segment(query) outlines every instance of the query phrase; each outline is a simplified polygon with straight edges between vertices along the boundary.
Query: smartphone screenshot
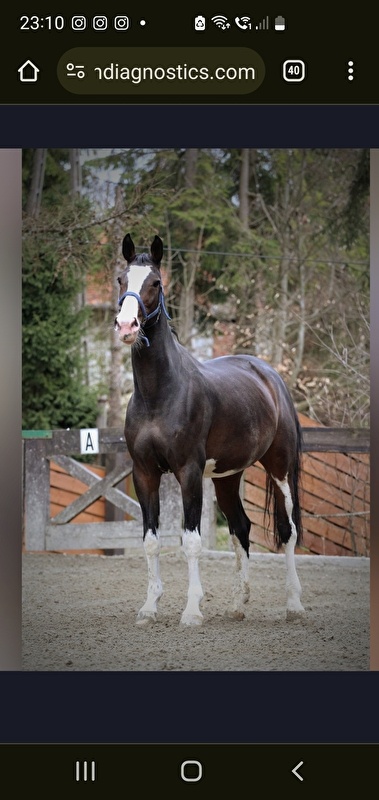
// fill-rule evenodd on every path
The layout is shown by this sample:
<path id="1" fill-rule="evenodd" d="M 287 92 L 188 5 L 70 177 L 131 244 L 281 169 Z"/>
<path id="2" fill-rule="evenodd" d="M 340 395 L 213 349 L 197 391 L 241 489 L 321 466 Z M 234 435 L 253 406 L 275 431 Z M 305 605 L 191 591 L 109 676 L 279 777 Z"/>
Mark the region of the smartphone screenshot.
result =
<path id="1" fill-rule="evenodd" d="M 2 439 L 0 684 L 4 693 L 0 727 L 0 765 L 18 788 L 34 787 L 46 798 L 57 785 L 96 797 L 131 786 L 203 795 L 255 781 L 264 790 L 370 787 L 376 766 L 379 650 L 375 480 L 378 472 L 375 431 L 378 323 L 379 100 L 374 60 L 377 13 L 367 3 L 350 13 L 325 5 L 312 10 L 268 3 L 254 7 L 192 3 L 179 10 L 113 2 L 91 7 L 70 2 L 55 11 L 17 4 L 3 13 L 0 94 Z"/>

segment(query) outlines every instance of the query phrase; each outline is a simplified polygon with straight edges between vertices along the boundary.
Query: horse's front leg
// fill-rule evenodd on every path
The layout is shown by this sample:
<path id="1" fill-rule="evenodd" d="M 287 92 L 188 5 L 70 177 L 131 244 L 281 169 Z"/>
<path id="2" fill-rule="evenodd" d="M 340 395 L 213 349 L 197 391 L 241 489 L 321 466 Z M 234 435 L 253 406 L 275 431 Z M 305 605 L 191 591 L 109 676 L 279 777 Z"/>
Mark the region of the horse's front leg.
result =
<path id="1" fill-rule="evenodd" d="M 148 585 L 146 601 L 139 611 L 137 617 L 137 625 L 142 626 L 157 621 L 157 604 L 163 593 L 163 589 L 160 574 L 159 560 L 160 546 L 158 523 L 159 525 L 159 494 L 160 474 L 148 474 L 134 466 L 133 471 L 133 478 L 137 496 L 141 506 L 143 517 L 143 541 L 148 569 Z"/>
<path id="2" fill-rule="evenodd" d="M 203 470 L 199 465 L 194 464 L 182 471 L 179 477 L 182 493 L 184 517 L 184 529 L 182 543 L 188 564 L 188 576 L 189 580 L 187 602 L 181 618 L 181 624 L 188 626 L 201 625 L 203 620 L 200 604 L 203 597 L 199 568 L 199 557 L 201 553 L 201 547 L 200 526 L 202 506 L 202 478 Z"/>

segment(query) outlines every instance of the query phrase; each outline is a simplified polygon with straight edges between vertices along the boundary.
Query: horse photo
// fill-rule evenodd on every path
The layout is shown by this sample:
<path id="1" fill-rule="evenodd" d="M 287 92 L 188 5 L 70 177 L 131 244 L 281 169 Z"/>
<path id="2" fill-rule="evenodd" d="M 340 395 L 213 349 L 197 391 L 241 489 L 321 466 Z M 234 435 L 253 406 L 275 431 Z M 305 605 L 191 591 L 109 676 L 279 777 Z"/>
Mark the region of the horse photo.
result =
<path id="1" fill-rule="evenodd" d="M 295 546 L 301 542 L 301 514 L 299 498 L 299 484 L 301 468 L 301 429 L 291 396 L 281 376 L 265 361 L 251 355 L 228 355 L 200 362 L 180 343 L 171 325 L 165 302 L 160 268 L 163 255 L 163 240 L 155 235 L 149 253 L 137 254 L 129 232 L 123 239 L 122 250 L 127 266 L 119 277 L 119 311 L 115 320 L 115 330 L 120 340 L 131 347 L 134 391 L 127 408 L 125 427 L 126 443 L 133 461 L 133 480 L 143 517 L 143 543 L 148 569 L 147 599 L 137 615 L 137 624 L 145 625 L 156 620 L 158 603 L 163 592 L 159 564 L 159 490 L 162 474 L 172 472 L 180 485 L 183 507 L 182 546 L 188 562 L 188 600 L 180 619 L 183 626 L 202 625 L 203 616 L 200 608 L 203 592 L 200 576 L 202 489 L 204 477 L 212 479 L 218 504 L 227 521 L 235 552 L 236 568 L 230 614 L 237 619 L 244 619 L 244 605 L 249 599 L 248 569 L 250 520 L 244 510 L 240 495 L 240 482 L 245 469 L 259 460 L 266 472 L 266 509 L 268 513 L 272 499 L 275 540 L 278 549 L 284 548 L 286 567 L 286 619 L 298 618 L 305 612 L 300 600 L 301 588 L 295 565 Z"/>

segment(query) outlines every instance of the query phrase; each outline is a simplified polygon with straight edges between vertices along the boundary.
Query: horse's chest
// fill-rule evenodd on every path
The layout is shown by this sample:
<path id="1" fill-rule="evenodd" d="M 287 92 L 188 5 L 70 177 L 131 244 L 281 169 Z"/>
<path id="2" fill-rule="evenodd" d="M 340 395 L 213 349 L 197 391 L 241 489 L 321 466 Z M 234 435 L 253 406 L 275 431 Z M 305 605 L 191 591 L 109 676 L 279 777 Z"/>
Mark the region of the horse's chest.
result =
<path id="1" fill-rule="evenodd" d="M 165 460 L 175 437 L 175 432 L 170 428 L 169 424 L 157 419 L 139 419 L 138 423 L 133 423 L 128 429 L 128 423 L 126 423 L 125 434 L 129 450 L 134 458 L 138 455 L 144 460 L 149 460 L 152 456 L 154 460 Z"/>
<path id="2" fill-rule="evenodd" d="M 126 425 L 126 438 L 130 440 L 132 444 L 137 447 L 147 446 L 152 447 L 158 446 L 165 437 L 167 433 L 160 423 L 151 420 L 141 418 L 129 425 L 127 420 Z"/>

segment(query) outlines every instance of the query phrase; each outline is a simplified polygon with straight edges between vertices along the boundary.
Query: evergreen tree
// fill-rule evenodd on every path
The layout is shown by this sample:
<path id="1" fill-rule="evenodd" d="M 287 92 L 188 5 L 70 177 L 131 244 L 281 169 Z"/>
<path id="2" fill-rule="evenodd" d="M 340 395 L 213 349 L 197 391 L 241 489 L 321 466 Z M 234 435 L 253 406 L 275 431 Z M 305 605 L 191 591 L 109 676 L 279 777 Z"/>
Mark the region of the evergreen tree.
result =
<path id="1" fill-rule="evenodd" d="M 87 313 L 78 300 L 83 289 L 87 264 L 91 262 L 91 236 L 88 231 L 89 209 L 87 201 L 67 197 L 62 167 L 50 154 L 47 161 L 54 166 L 45 182 L 50 187 L 44 194 L 38 218 L 26 216 L 24 220 L 23 265 L 23 429 L 40 429 L 91 427 L 95 424 L 97 412 L 97 392 L 95 387 L 90 389 L 86 384 L 86 365 L 82 349 Z M 27 166 L 33 161 L 27 152 L 24 159 L 24 186 L 27 190 L 30 173 Z M 59 205 L 51 202 L 52 195 L 55 202 L 59 194 L 59 186 L 64 186 Z M 57 176 L 55 188 L 53 178 L 55 172 Z"/>

